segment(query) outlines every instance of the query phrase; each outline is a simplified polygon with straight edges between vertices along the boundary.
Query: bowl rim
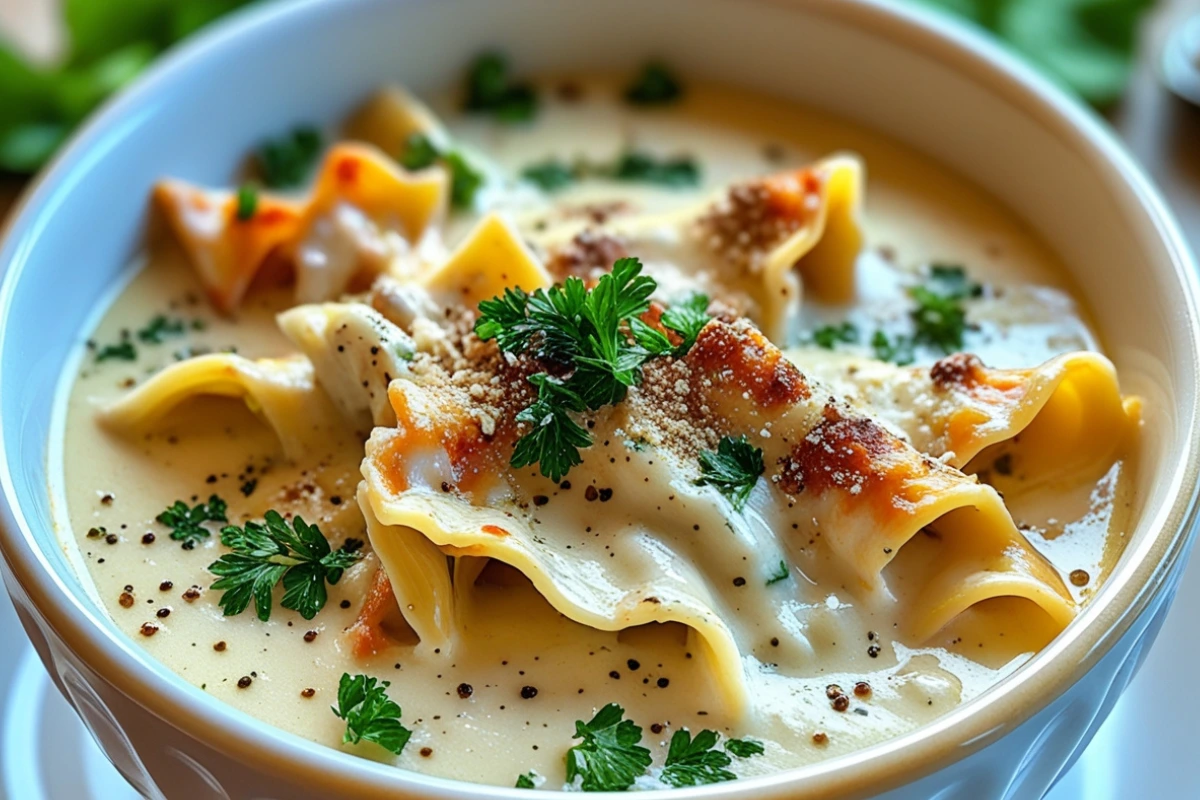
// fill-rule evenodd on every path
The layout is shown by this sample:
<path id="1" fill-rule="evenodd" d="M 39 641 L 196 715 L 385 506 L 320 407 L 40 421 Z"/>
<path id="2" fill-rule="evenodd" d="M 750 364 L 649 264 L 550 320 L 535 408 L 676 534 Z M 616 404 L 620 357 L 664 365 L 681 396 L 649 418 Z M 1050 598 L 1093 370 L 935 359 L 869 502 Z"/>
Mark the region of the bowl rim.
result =
<path id="1" fill-rule="evenodd" d="M 803 789 L 811 798 L 892 789 L 962 759 L 1002 737 L 1065 692 L 1112 647 L 1159 594 L 1189 545 L 1198 513 L 1200 434 L 1197 408 L 1181 415 L 1181 434 L 1188 442 L 1163 504 L 1149 515 L 1152 533 L 1127 551 L 1101 591 L 1059 637 L 998 685 L 927 724 L 884 742 L 807 766 L 725 784 L 654 792 L 653 797 L 674 798 L 729 796 L 782 797 Z M 436 777 L 377 763 L 270 726 L 184 682 L 128 638 L 100 624 L 101 611 L 79 601 L 44 557 L 17 502 L 4 441 L 0 436 L 0 551 L 14 577 L 50 626 L 95 674 L 142 708 L 233 761 L 319 789 L 362 796 L 406 787 L 436 798 L 525 797 L 519 790 Z M 1171 263 L 1185 309 L 1193 371 L 1200 376 L 1200 284 L 1194 262 L 1174 217 L 1144 173 L 1097 116 L 980 32 L 926 9 L 888 4 L 885 0 L 754 0 L 759 3 L 818 15 L 893 41 L 950 65 L 1072 145 L 1114 193 L 1131 204 L 1125 214 L 1151 224 Z M 236 12 L 161 59 L 127 91 L 107 102 L 58 154 L 22 196 L 0 235 L 3 281 L 0 287 L 0 320 L 8 320 L 14 287 L 33 252 L 43 217 L 53 211 L 55 199 L 73 183 L 73 170 L 104 153 L 103 143 L 133 113 L 227 49 L 244 47 L 281 21 L 314 26 L 316 19 L 385 4 L 389 0 L 290 0 Z M 1 352 L 8 328 L 0 325 Z"/>

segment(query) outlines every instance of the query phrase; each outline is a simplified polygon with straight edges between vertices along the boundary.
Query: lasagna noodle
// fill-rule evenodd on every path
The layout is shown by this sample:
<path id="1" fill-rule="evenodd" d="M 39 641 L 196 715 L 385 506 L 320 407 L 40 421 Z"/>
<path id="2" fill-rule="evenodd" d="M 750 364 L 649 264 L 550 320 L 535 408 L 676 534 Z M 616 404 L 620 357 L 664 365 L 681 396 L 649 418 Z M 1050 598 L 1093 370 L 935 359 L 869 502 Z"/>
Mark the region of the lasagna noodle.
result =
<path id="1" fill-rule="evenodd" d="M 610 270 L 614 255 L 636 254 L 645 261 L 646 271 L 666 288 L 679 285 L 695 286 L 749 317 L 774 341 L 784 341 L 799 312 L 802 289 L 831 304 L 851 301 L 855 290 L 855 262 L 863 241 L 860 217 L 863 192 L 863 167 L 859 157 L 841 153 L 806 167 L 732 185 L 710 201 L 661 216 L 617 216 L 600 231 L 579 231 L 578 225 L 560 226 L 543 235 L 534 234 L 551 253 L 551 263 L 563 265 L 561 271 L 578 273 Z M 687 264 L 686 273 L 680 273 L 680 264 Z"/>
<path id="2" fill-rule="evenodd" d="M 1057 356 L 1036 367 L 1019 369 L 991 369 L 969 354 L 950 355 L 930 367 L 905 367 L 816 348 L 789 349 L 788 358 L 810 376 L 829 385 L 834 392 L 877 417 L 922 452 L 973 473 L 988 469 L 1002 456 L 1002 476 L 1017 475 L 1024 479 L 1052 480 L 1073 472 L 1099 473 L 1108 468 L 1140 421 L 1140 400 L 1121 396 L 1115 369 L 1109 360 L 1095 352 L 1076 352 Z"/>
<path id="3" fill-rule="evenodd" d="M 314 365 L 317 381 L 350 422 L 365 434 L 374 425 L 393 426 L 396 421 L 387 396 L 387 388 L 392 380 L 408 374 L 408 363 L 414 356 L 416 346 L 411 337 L 371 307 L 361 303 L 326 303 L 300 306 L 281 313 L 277 318 L 280 328 Z"/>
<path id="4" fill-rule="evenodd" d="M 249 409 L 271 426 L 279 438 L 286 456 L 294 461 L 323 453 L 331 436 L 341 433 L 343 424 L 340 416 L 325 394 L 315 386 L 312 365 L 302 356 L 274 359 L 251 360 L 234 354 L 218 354 L 195 357 L 169 366 L 101 412 L 98 420 L 111 430 L 128 436 L 147 431 L 185 401 L 198 396 L 219 396 L 242 399 Z"/>
<path id="5" fill-rule="evenodd" d="M 386 527 L 416 531 L 447 553 L 497 559 L 521 571 L 558 611 L 580 623 L 609 631 L 655 622 L 680 622 L 693 630 L 708 655 L 719 692 L 734 711 L 747 707 L 743 659 L 753 648 L 764 617 L 778 614 L 787 593 L 768 591 L 764 580 L 732 585 L 727 574 L 731 563 L 762 574 L 799 545 L 791 530 L 816 524 L 823 542 L 850 577 L 852 590 L 874 600 L 900 602 L 909 637 L 925 639 L 966 607 L 990 597 L 1009 595 L 1030 599 L 1062 626 L 1073 616 L 1073 604 L 1056 573 L 1019 534 L 994 489 L 916 451 L 870 419 L 836 403 L 824 389 L 810 383 L 757 330 L 745 323 L 711 322 L 682 363 L 662 363 L 621 406 L 596 419 L 595 443 L 569 477 L 570 490 L 553 484 L 530 469 L 508 469 L 515 426 L 503 419 L 485 436 L 469 394 L 435 381 L 396 380 L 389 389 L 398 425 L 373 431 L 363 465 L 365 512 Z M 688 435 L 663 428 L 663 392 L 684 405 L 677 416 L 704 430 L 744 433 L 763 450 L 769 470 L 755 488 L 746 511 L 736 514 L 715 489 L 696 487 L 696 452 L 679 441 Z M 916 537 L 933 553 L 905 573 L 884 572 L 901 549 Z M 434 616 L 454 618 L 453 598 L 446 594 Z M 644 449 L 625 447 L 627 436 L 646 442 Z M 620 497 L 618 505 L 592 506 L 608 497 Z M 677 392 L 677 379 L 688 382 L 687 392 Z"/>
<path id="6" fill-rule="evenodd" d="M 154 197 L 215 307 L 229 313 L 239 305 L 247 289 L 273 256 L 289 267 L 295 279 L 297 297 L 302 303 L 329 300 L 386 270 L 392 261 L 408 253 L 443 217 L 448 203 L 449 176 L 440 165 L 412 173 L 406 172 L 379 150 L 367 144 L 345 143 L 333 146 L 324 158 L 309 196 L 299 201 L 265 192 L 258 193 L 253 213 L 243 220 L 239 214 L 239 201 L 236 193 L 201 188 L 178 181 L 163 181 L 156 187 Z"/>

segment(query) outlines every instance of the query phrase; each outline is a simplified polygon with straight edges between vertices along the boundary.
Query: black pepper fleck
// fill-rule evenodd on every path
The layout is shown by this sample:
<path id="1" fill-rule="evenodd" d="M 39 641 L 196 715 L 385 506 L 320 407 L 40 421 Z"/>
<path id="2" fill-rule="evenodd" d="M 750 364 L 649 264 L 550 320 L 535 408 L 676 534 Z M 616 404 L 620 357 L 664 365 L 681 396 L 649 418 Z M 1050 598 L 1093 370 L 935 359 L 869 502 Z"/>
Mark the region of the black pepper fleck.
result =
<path id="1" fill-rule="evenodd" d="M 538 691 L 536 687 L 526 685 L 522 687 L 520 694 L 523 699 L 532 699 L 536 697 L 538 693 Z"/>
<path id="2" fill-rule="evenodd" d="M 243 689 L 248 688 L 252 682 L 252 678 L 249 676 L 243 676 L 238 680 L 237 684 L 238 688 Z"/>

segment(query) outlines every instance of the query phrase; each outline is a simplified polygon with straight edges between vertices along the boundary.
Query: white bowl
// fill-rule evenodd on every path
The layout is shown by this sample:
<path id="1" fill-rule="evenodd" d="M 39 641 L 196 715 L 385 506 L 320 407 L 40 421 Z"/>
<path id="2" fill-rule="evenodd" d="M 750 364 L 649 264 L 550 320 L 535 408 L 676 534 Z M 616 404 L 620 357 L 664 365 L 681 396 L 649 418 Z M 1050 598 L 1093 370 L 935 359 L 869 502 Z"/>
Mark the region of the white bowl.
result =
<path id="1" fill-rule="evenodd" d="M 993 690 L 909 734 L 854 754 L 779 775 L 669 793 L 671 797 L 815 797 L 960 798 L 1039 797 L 1076 758 L 1130 679 L 1163 619 L 1185 560 L 1196 512 L 1198 364 L 1197 279 L 1176 225 L 1153 189 L 1099 121 L 1024 66 L 975 34 L 925 14 L 868 0 L 658 0 L 617 0 L 596 5 L 558 0 L 341 0 L 335 3 L 303 0 L 242 13 L 175 53 L 95 118 L 37 182 L 9 226 L 0 259 L 6 269 L 0 297 L 0 479 L 4 496 L 2 548 L 6 583 L 35 646 L 57 684 L 122 773 L 145 795 L 194 798 L 518 797 L 516 791 L 454 782 L 375 764 L 277 730 L 215 701 L 162 666 L 116 629 L 83 590 L 54 535 L 45 466 L 54 399 L 62 367 L 79 348 L 94 308 L 140 245 L 150 185 L 164 174 L 216 185 L 233 179 L 233 166 L 260 139 L 297 120 L 337 120 L 380 82 L 399 79 L 420 93 L 453 80 L 466 60 L 488 45 L 503 47 L 521 70 L 626 70 L 650 54 L 663 57 L 690 76 L 746 87 L 833 112 L 885 133 L 965 175 L 1013 209 L 1059 253 L 1081 287 L 1127 390 L 1146 397 L 1146 428 L 1136 496 L 1136 527 L 1119 566 L 1075 622 L 1040 654 Z"/>

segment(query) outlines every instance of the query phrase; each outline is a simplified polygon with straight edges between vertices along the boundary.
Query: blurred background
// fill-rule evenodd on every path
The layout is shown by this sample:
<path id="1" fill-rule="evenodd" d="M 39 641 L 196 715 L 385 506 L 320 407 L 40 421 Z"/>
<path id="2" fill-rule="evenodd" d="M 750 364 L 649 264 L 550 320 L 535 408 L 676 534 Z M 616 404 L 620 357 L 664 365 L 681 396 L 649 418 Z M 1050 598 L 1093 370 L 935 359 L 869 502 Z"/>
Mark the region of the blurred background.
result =
<path id="1" fill-rule="evenodd" d="M 891 0 L 897 4 L 926 6 L 987 32 L 1102 115 L 1162 189 L 1196 251 L 1200 251 L 1200 0 Z M 251 4 L 248 0 L 0 0 L 0 220 L 27 182 L 93 109 L 151 65 L 162 53 L 220 17 Z M 1123 800 L 1130 797 L 1200 797 L 1197 781 L 1186 766 L 1194 756 L 1200 695 L 1179 692 L 1162 702 L 1195 652 L 1194 618 L 1200 604 L 1200 559 L 1193 559 L 1178 599 L 1147 662 L 1083 758 L 1052 793 L 1051 800 Z M 93 748 L 83 750 L 97 761 L 60 772 L 64 787 L 47 787 L 47 797 L 80 797 L 83 775 L 99 796 L 115 800 L 132 796 Z M 67 738 L 86 735 L 58 697 L 34 711 L 55 741 L 0 740 L 1 746 L 28 748 L 28 761 L 35 761 L 43 750 L 63 752 Z M 0 653 L 0 716 L 16 715 L 8 689 L 22 684 L 17 671 L 42 669 L 31 657 L 21 665 Z M 17 630 L 8 598 L 0 594 L 0 630 Z"/>
<path id="2" fill-rule="evenodd" d="M 892 0 L 899 4 L 925 5 L 987 32 L 1104 115 L 1161 185 L 1194 239 L 1200 239 L 1200 112 L 1179 95 L 1200 104 L 1200 0 Z M 163 52 L 220 17 L 251 4 L 251 0 L 0 0 L 0 215 L 10 205 L 27 178 L 36 172 L 94 108 L 146 69 Z"/>

